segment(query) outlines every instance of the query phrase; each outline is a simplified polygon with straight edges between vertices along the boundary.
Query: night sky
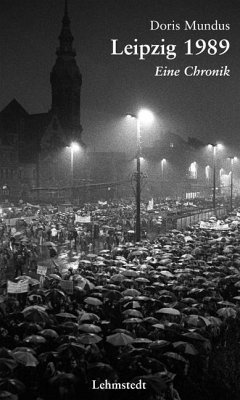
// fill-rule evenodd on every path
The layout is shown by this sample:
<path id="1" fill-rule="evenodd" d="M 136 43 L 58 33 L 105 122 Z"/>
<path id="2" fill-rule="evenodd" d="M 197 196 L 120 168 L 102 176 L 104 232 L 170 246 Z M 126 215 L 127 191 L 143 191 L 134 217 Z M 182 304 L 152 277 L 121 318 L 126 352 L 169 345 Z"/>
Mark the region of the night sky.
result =
<path id="1" fill-rule="evenodd" d="M 143 129 L 143 140 L 145 145 L 152 144 L 155 140 L 160 138 L 163 131 L 175 132 L 183 137 L 194 136 L 206 143 L 218 141 L 224 143 L 240 146 L 240 114 L 239 110 L 240 82 L 240 4 L 237 0 L 69 0 L 69 13 L 78 63 L 83 77 L 81 100 L 81 121 L 83 128 L 83 141 L 96 150 L 125 150 L 135 145 L 135 128 L 132 122 L 126 121 L 124 115 L 128 112 L 134 113 L 141 107 L 149 108 L 154 112 L 155 118 L 154 124 Z M 0 47 L 1 51 L 0 64 L 0 110 L 15 97 L 30 113 L 46 112 L 50 109 L 51 103 L 50 73 L 56 58 L 55 52 L 57 47 L 64 7 L 64 0 L 1 0 L 0 5 L 1 24 Z M 111 56 L 112 48 L 111 39 L 119 39 L 120 48 L 128 44 L 133 44 L 136 37 L 139 43 L 152 44 L 161 43 L 161 38 L 165 39 L 166 44 L 176 44 L 177 57 L 173 60 L 167 60 L 165 56 L 148 56 L 145 61 L 140 61 L 137 56 Z M 187 77 L 183 74 L 179 77 L 154 77 L 156 65 L 160 65 L 183 70 L 187 65 L 196 65 L 202 68 L 217 68 L 226 65 L 231 69 L 231 77 Z M 184 56 L 184 42 L 189 39 L 193 41 L 200 39 L 229 39 L 230 49 L 224 56 L 214 55 Z M 183 26 L 185 20 L 203 23 L 212 23 L 216 20 L 222 24 L 230 24 L 231 29 L 227 31 L 150 31 L 150 20 L 156 20 L 162 23 L 179 23 Z"/>

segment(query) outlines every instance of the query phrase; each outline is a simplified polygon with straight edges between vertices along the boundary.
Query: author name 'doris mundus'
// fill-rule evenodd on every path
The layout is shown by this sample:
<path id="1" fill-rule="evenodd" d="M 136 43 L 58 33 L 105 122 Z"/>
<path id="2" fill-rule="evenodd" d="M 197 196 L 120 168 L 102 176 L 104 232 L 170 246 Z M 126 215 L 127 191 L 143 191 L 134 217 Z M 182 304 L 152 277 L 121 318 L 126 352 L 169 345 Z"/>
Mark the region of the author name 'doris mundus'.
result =
<path id="1" fill-rule="evenodd" d="M 194 66 L 191 65 L 186 67 L 183 70 L 179 69 L 168 68 L 167 66 L 156 66 L 155 73 L 155 77 L 178 77 L 183 74 L 187 77 L 230 77 L 230 69 L 226 66 L 222 66 L 218 68 L 209 69 L 200 68 L 196 65 Z"/>
<path id="2" fill-rule="evenodd" d="M 229 31 L 230 29 L 230 24 L 228 23 L 222 23 L 217 20 L 215 20 L 212 22 L 203 23 L 195 20 L 191 21 L 185 20 L 183 24 L 173 21 L 167 23 L 158 21 L 159 20 L 151 20 L 150 23 L 150 30 L 153 31 L 159 30 L 162 31 L 178 31 L 182 29 L 182 30 L 189 31 Z"/>

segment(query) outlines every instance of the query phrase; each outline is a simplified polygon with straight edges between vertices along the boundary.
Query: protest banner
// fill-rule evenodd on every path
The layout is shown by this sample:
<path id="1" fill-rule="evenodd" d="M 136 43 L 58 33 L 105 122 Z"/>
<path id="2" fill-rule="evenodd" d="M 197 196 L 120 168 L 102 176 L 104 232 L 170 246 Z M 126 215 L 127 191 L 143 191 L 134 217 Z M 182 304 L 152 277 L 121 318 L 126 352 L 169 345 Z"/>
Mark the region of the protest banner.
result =
<path id="1" fill-rule="evenodd" d="M 29 285 L 28 281 L 24 280 L 25 281 L 20 281 L 16 283 L 8 280 L 7 283 L 7 292 L 10 293 L 16 293 L 14 294 L 24 293 L 28 292 L 29 286 Z"/>
<path id="2" fill-rule="evenodd" d="M 91 218 L 90 214 L 89 216 L 80 216 L 76 214 L 75 215 L 75 224 L 76 222 L 81 223 L 89 223 L 91 222 Z"/>
<path id="3" fill-rule="evenodd" d="M 37 269 L 37 274 L 42 275 L 46 275 L 47 273 L 47 266 L 38 266 Z"/>

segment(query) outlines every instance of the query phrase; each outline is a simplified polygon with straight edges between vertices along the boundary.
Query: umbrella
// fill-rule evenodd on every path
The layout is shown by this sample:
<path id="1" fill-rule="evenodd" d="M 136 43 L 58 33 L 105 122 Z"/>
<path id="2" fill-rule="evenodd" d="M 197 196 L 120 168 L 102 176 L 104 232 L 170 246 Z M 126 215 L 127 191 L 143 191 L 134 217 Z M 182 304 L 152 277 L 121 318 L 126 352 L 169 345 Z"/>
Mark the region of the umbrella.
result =
<path id="1" fill-rule="evenodd" d="M 27 337 L 24 340 L 25 343 L 40 344 L 46 343 L 46 339 L 42 336 L 38 335 L 31 335 Z"/>
<path id="2" fill-rule="evenodd" d="M 132 324 L 139 323 L 143 322 L 143 320 L 139 318 L 129 318 L 122 321 L 124 322 L 122 323 L 127 324 Z"/>
<path id="3" fill-rule="evenodd" d="M 78 328 L 81 331 L 88 333 L 97 333 L 101 332 L 101 328 L 99 326 L 92 324 L 81 324 L 83 325 L 79 325 Z"/>
<path id="4" fill-rule="evenodd" d="M 147 338 L 135 338 L 132 343 L 133 344 L 148 344 L 152 343 L 152 340 L 151 340 Z"/>
<path id="5" fill-rule="evenodd" d="M 13 370 L 17 365 L 15 360 L 7 358 L 2 358 L 4 357 L 0 358 L 0 371 L 3 368 L 7 367 L 8 369 Z"/>
<path id="6" fill-rule="evenodd" d="M 14 352 L 14 357 L 16 361 L 23 365 L 27 367 L 36 367 L 38 364 L 39 363 L 37 359 L 32 353 L 23 351 L 16 351 L 18 352 Z"/>
<path id="7" fill-rule="evenodd" d="M 197 349 L 191 344 L 187 342 L 182 341 L 178 341 L 173 343 L 173 347 L 177 350 L 178 350 L 183 353 L 190 355 L 197 355 L 198 353 Z"/>
<path id="8" fill-rule="evenodd" d="M 141 312 L 136 309 L 128 309 L 123 312 L 124 317 L 128 316 L 135 317 L 143 318 L 143 316 Z"/>
<path id="9" fill-rule="evenodd" d="M 0 391 L 0 399 L 5 400 L 18 400 L 18 396 L 8 391 L 4 390 L 2 391 Z"/>
<path id="10" fill-rule="evenodd" d="M 124 276 L 131 277 L 135 277 L 139 275 L 139 273 L 137 271 L 129 269 L 130 270 L 126 270 L 122 271 L 122 273 Z"/>
<path id="11" fill-rule="evenodd" d="M 99 336 L 93 333 L 87 333 L 79 335 L 78 340 L 79 343 L 84 344 L 92 344 L 97 343 L 103 340 L 102 339 L 100 336 Z"/>
<path id="12" fill-rule="evenodd" d="M 170 344 L 170 342 L 165 340 L 157 340 L 150 343 L 149 348 L 155 351 L 156 350 L 163 349 L 161 348 L 168 347 Z"/>
<path id="13" fill-rule="evenodd" d="M 188 333 L 184 333 L 182 336 L 186 339 L 186 338 L 202 342 L 205 342 L 207 339 L 200 334 L 196 332 L 186 332 Z"/>
<path id="14" fill-rule="evenodd" d="M 72 342 L 68 343 L 65 343 L 61 345 L 57 348 L 57 351 L 60 357 L 65 357 L 70 358 L 72 357 L 77 358 L 85 352 L 85 348 L 81 344 Z"/>
<path id="15" fill-rule="evenodd" d="M 109 299 L 110 301 L 119 300 L 122 296 L 121 292 L 120 292 L 116 290 L 112 290 L 108 292 L 104 295 L 104 297 Z"/>
<path id="16" fill-rule="evenodd" d="M 95 306 L 99 306 L 103 304 L 102 301 L 96 298 L 92 297 L 88 297 L 83 301 L 87 304 Z"/>
<path id="17" fill-rule="evenodd" d="M 122 295 L 127 296 L 135 297 L 141 295 L 141 292 L 135 289 L 127 289 L 123 291 L 122 294 Z"/>
<path id="18" fill-rule="evenodd" d="M 34 356 L 36 353 L 34 349 L 23 346 L 19 347 L 17 347 L 11 351 L 14 352 L 12 353 L 20 351 L 21 352 L 29 352 L 33 354 Z"/>
<path id="19" fill-rule="evenodd" d="M 172 308 L 162 308 L 156 311 L 158 313 L 172 315 L 177 316 L 181 315 L 180 311 L 176 309 Z"/>
<path id="20" fill-rule="evenodd" d="M 57 332 L 55 330 L 51 329 L 45 329 L 41 331 L 40 330 L 39 334 L 44 337 L 48 339 L 48 338 L 55 339 L 59 336 Z"/>
<path id="21" fill-rule="evenodd" d="M 233 308 L 229 307 L 223 307 L 225 308 L 220 308 L 217 312 L 217 314 L 221 317 L 228 318 L 233 317 L 231 318 L 236 318 L 237 312 Z"/>
<path id="22" fill-rule="evenodd" d="M 0 358 L 4 358 L 13 359 L 13 356 L 12 351 L 4 347 L 1 347 L 0 350 Z"/>
<path id="23" fill-rule="evenodd" d="M 1 392 L 5 390 L 9 391 L 13 394 L 22 394 L 25 390 L 25 386 L 22 382 L 17 379 L 12 379 L 6 378 L 8 379 L 1 379 L 0 382 L 0 390 Z"/>
<path id="24" fill-rule="evenodd" d="M 93 378 L 101 376 L 101 377 L 106 376 L 106 378 L 109 378 L 109 375 L 114 371 L 112 367 L 108 364 L 100 362 L 96 362 L 98 363 L 89 364 L 87 368 L 87 370 L 88 374 L 92 374 L 92 376 Z"/>
<path id="25" fill-rule="evenodd" d="M 164 356 L 171 359 L 186 363 L 188 363 L 188 361 L 183 357 L 177 353 L 173 352 L 167 352 L 162 355 Z"/>
<path id="26" fill-rule="evenodd" d="M 60 276 L 56 274 L 49 274 L 48 277 L 56 280 L 61 281 L 62 280 L 61 276 Z"/>
<path id="27" fill-rule="evenodd" d="M 76 316 L 70 313 L 62 312 L 64 313 L 60 313 L 56 314 L 56 317 L 75 320 L 78 318 Z"/>
<path id="28" fill-rule="evenodd" d="M 49 319 L 48 315 L 45 310 L 45 308 L 35 305 L 36 306 L 31 306 L 24 309 L 23 312 L 24 318 L 29 321 L 40 322 L 47 322 Z"/>
<path id="29" fill-rule="evenodd" d="M 133 339 L 132 337 L 126 334 L 122 333 L 117 333 L 107 336 L 106 341 L 113 345 L 114 346 L 125 346 L 131 343 L 132 343 Z"/>
<path id="30" fill-rule="evenodd" d="M 194 315 L 192 314 L 188 316 L 187 321 L 188 324 L 191 325 L 198 327 L 205 327 L 211 325 L 210 321 L 205 317 L 198 315 Z"/>
<path id="31" fill-rule="evenodd" d="M 79 322 L 83 323 L 81 322 L 95 321 L 99 321 L 100 319 L 101 318 L 97 315 L 93 313 L 89 313 L 85 312 L 80 316 L 79 321 Z"/>

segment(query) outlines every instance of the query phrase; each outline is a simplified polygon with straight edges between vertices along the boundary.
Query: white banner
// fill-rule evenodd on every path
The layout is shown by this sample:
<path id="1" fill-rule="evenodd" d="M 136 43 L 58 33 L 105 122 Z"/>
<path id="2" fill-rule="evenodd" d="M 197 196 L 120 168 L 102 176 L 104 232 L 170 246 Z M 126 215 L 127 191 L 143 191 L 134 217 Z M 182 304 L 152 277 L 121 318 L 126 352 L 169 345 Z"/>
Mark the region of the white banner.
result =
<path id="1" fill-rule="evenodd" d="M 28 281 L 24 280 L 25 281 L 20 281 L 16 283 L 8 280 L 7 283 L 7 292 L 10 293 L 24 293 L 28 292 L 29 286 L 29 285 Z"/>
<path id="2" fill-rule="evenodd" d="M 91 218 L 90 214 L 89 216 L 80 216 L 76 214 L 75 215 L 75 224 L 76 222 L 81 223 L 89 223 L 91 222 Z"/>
<path id="3" fill-rule="evenodd" d="M 45 266 L 38 266 L 37 269 L 37 274 L 42 275 L 46 275 L 47 273 L 47 267 Z"/>
<path id="4" fill-rule="evenodd" d="M 200 228 L 202 229 L 219 230 L 230 230 L 230 228 L 228 224 L 220 224 L 216 222 L 217 223 L 212 223 L 201 221 L 200 224 Z"/>
<path id="5" fill-rule="evenodd" d="M 153 210 L 154 200 L 152 199 L 148 202 L 147 211 Z"/>

